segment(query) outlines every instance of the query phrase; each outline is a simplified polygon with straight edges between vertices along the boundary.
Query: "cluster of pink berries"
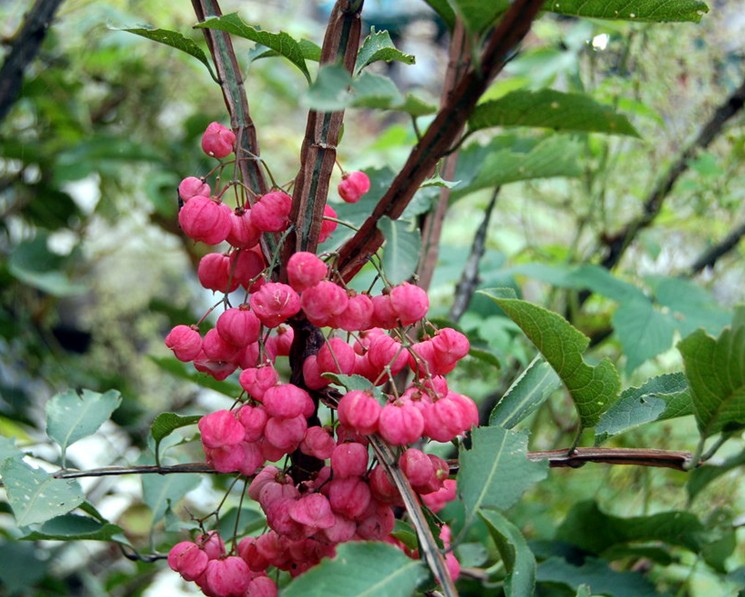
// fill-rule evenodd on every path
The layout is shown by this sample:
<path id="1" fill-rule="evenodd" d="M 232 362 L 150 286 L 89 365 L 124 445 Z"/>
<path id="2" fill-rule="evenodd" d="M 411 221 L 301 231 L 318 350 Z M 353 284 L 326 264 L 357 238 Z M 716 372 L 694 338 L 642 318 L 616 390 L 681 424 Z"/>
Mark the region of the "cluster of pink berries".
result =
<path id="1" fill-rule="evenodd" d="M 422 322 L 430 306 L 425 290 L 405 282 L 374 296 L 349 290 L 335 281 L 335 272 L 315 253 L 295 252 L 285 265 L 287 284 L 270 280 L 267 262 L 258 245 L 260 234 L 283 232 L 289 225 L 291 197 L 277 190 L 232 210 L 211 196 L 210 186 L 202 179 L 186 178 L 178 189 L 185 202 L 178 219 L 190 238 L 210 244 L 226 241 L 232 247 L 225 253 L 209 253 L 200 262 L 197 275 L 203 287 L 227 295 L 242 286 L 248 294 L 242 305 L 227 308 L 218 316 L 215 327 L 202 336 L 196 326 L 177 325 L 164 340 L 177 358 L 220 380 L 240 370 L 238 380 L 246 395 L 237 408 L 212 412 L 198 422 L 207 462 L 217 471 L 253 477 L 247 494 L 259 503 L 266 516 L 268 530 L 259 537 L 244 537 L 229 556 L 216 533 L 174 546 L 169 556 L 170 566 L 209 595 L 219 597 L 276 595 L 276 586 L 265 574 L 270 567 L 298 575 L 333 553 L 338 543 L 355 540 L 381 540 L 399 544 L 391 537 L 396 509 L 404 505 L 398 490 L 384 468 L 371 456 L 367 438 L 374 433 L 399 450 L 399 467 L 423 503 L 435 513 L 456 497 L 456 484 L 445 461 L 416 447 L 426 438 L 447 443 L 478 425 L 478 411 L 472 399 L 450 390 L 444 376 L 470 351 L 467 337 L 453 329 L 433 330 Z M 300 385 L 281 382 L 275 360 L 289 355 L 294 338 L 293 321 L 303 319 L 327 331 L 319 351 L 304 358 Z M 336 403 L 337 423 L 319 425 L 318 404 L 331 380 L 328 374 L 361 376 L 370 381 L 369 389 L 346 391 Z M 221 159 L 231 154 L 236 139 L 231 131 L 213 122 L 203 136 L 202 146 L 207 154 Z M 364 172 L 345 173 L 338 192 L 347 201 L 356 202 L 371 186 Z M 385 394 L 380 388 L 406 369 L 413 378 L 406 389 Z M 446 559 L 454 578 L 460 572 L 457 560 L 450 552 Z M 294 465 L 283 470 L 269 464 L 287 457 Z M 410 339 L 417 330 L 426 330 L 423 340 Z M 336 224 L 329 220 L 322 236 L 330 234 Z"/>

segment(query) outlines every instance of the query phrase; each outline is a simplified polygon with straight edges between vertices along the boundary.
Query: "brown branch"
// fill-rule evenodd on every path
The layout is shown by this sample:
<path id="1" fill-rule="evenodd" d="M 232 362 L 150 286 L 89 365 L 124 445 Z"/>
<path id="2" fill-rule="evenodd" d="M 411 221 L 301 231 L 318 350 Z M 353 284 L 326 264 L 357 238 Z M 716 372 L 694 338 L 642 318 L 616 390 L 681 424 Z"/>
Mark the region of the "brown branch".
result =
<path id="1" fill-rule="evenodd" d="M 718 243 L 712 246 L 696 259 L 689 269 L 688 276 L 694 276 L 707 268 L 713 267 L 719 259 L 737 247 L 737 246 L 745 234 L 745 222 L 743 222 L 736 227 L 723 239 Z"/>
<path id="2" fill-rule="evenodd" d="M 134 474 L 159 474 L 192 473 L 221 474 L 205 463 L 186 463 L 169 466 L 144 465 L 128 466 L 115 466 L 84 470 L 80 470 L 62 469 L 52 474 L 53 478 L 66 479 L 92 477 L 115 476 Z"/>
<path id="3" fill-rule="evenodd" d="M 10 45 L 10 49 L 0 69 L 0 123 L 3 120 L 16 100 L 21 89 L 24 71 L 36 56 L 56 13 L 63 0 L 37 0 L 25 16 L 24 22 Z"/>
<path id="4" fill-rule="evenodd" d="M 653 189 L 645 201 L 642 214 L 627 224 L 622 230 L 606 239 L 607 251 L 601 262 L 606 269 L 612 269 L 619 263 L 624 254 L 641 230 L 651 225 L 661 210 L 665 200 L 671 192 L 673 187 L 677 181 L 688 169 L 691 161 L 699 150 L 708 147 L 723 130 L 726 123 L 743 108 L 745 101 L 745 79 L 740 86 L 719 106 L 710 119 L 695 138 L 677 158 Z"/>
<path id="5" fill-rule="evenodd" d="M 399 217 L 420 185 L 433 170 L 438 161 L 450 150 L 481 95 L 504 66 L 510 54 L 525 36 L 543 3 L 541 0 L 515 0 L 498 25 L 488 37 L 477 68 L 470 68 L 456 86 L 445 105 L 440 110 L 420 141 L 412 150 L 407 161 L 373 211 L 354 236 L 341 247 L 337 264 L 344 280 L 349 281 L 382 244 L 383 238 L 377 227 L 377 223 L 383 215 L 395 220 Z"/>
<path id="6" fill-rule="evenodd" d="M 315 252 L 317 246 L 332 173 L 336 162 L 336 149 L 344 116 L 344 110 L 333 112 L 319 112 L 310 110 L 308 116 L 300 159 L 301 167 L 295 179 L 291 219 L 296 228 L 282 249 L 285 262 L 293 252 L 302 251 Z M 359 47 L 361 25 L 360 14 L 364 0 L 338 0 L 331 13 L 323 42 L 320 61 L 320 65 L 340 63 L 351 75 L 353 71 Z"/>
<path id="7" fill-rule="evenodd" d="M 257 195 L 265 194 L 268 189 L 258 156 L 260 152 L 255 126 L 251 118 L 241 71 L 229 33 L 204 27 L 203 33 L 216 68 L 226 107 L 230 116 L 231 126 L 236 133 L 238 165 L 243 183 Z M 193 8 L 199 22 L 203 22 L 209 17 L 220 17 L 222 13 L 217 0 L 192 0 Z"/>

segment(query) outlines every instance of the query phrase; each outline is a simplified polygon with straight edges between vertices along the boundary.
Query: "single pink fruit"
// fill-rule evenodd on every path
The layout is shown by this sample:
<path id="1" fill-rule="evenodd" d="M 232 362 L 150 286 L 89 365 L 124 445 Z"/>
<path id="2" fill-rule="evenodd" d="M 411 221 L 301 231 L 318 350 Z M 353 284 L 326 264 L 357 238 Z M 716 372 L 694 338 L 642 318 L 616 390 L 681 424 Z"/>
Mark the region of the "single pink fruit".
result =
<path id="1" fill-rule="evenodd" d="M 382 466 L 376 465 L 372 470 L 369 477 L 369 483 L 373 497 L 378 501 L 395 505 L 403 505 L 402 499 L 398 489 Z"/>
<path id="2" fill-rule="evenodd" d="M 338 186 L 338 191 L 341 198 L 348 203 L 356 203 L 365 194 L 370 190 L 370 179 L 363 171 L 352 171 L 344 174 L 342 180 Z"/>
<path id="3" fill-rule="evenodd" d="M 357 528 L 357 534 L 361 539 L 377 541 L 384 540 L 394 530 L 395 524 L 395 517 L 390 505 L 377 503 L 373 500 L 371 502 L 367 512 L 362 516 Z"/>
<path id="4" fill-rule="evenodd" d="M 344 395 L 339 402 L 337 412 L 341 423 L 352 428 L 361 434 L 366 435 L 374 433 L 378 430 L 378 423 L 382 408 L 373 395 L 365 391 L 353 390 Z"/>
<path id="5" fill-rule="evenodd" d="M 201 145 L 204 152 L 209 156 L 221 159 L 233 153 L 236 140 L 234 132 L 217 122 L 211 122 L 208 126 L 203 135 L 201 141 Z"/>
<path id="6" fill-rule="evenodd" d="M 348 296 L 345 289 L 330 281 L 326 280 L 322 280 L 321 282 L 305 290 L 301 296 L 301 302 L 302 308 L 310 322 L 320 327 L 324 327 L 331 324 L 336 316 L 343 312 L 346 308 L 348 304 Z"/>
<path id="7" fill-rule="evenodd" d="M 340 338 L 332 337 L 322 346 L 317 354 L 317 361 L 320 371 L 348 375 L 353 372 L 356 360 L 356 356 L 352 347 Z"/>
<path id="8" fill-rule="evenodd" d="M 331 466 L 333 473 L 334 479 L 342 479 L 352 477 L 362 477 L 365 473 L 367 469 L 369 457 L 367 447 L 355 442 L 347 442 L 339 444 L 335 447 L 331 455 Z"/>
<path id="9" fill-rule="evenodd" d="M 202 342 L 202 348 L 207 358 L 214 361 L 231 362 L 235 359 L 240 349 L 236 346 L 227 342 L 221 337 L 216 328 L 212 328 L 205 335 Z"/>
<path id="10" fill-rule="evenodd" d="M 232 228 L 230 217 L 231 209 L 225 205 L 208 197 L 198 195 L 189 199 L 178 213 L 178 221 L 185 234 L 190 238 L 196 241 L 200 241 L 213 246 L 225 240 Z"/>
<path id="11" fill-rule="evenodd" d="M 201 285 L 205 288 L 217 292 L 231 292 L 239 287 L 236 278 L 231 278 L 230 265 L 230 258 L 225 255 L 217 253 L 208 253 L 201 258 L 197 270 L 197 275 Z"/>
<path id="12" fill-rule="evenodd" d="M 233 251 L 230 255 L 230 266 L 229 270 L 236 287 L 240 285 L 252 292 L 256 290 L 259 283 L 254 281 L 262 273 L 266 266 L 264 258 L 258 246 L 250 249 L 244 249 Z"/>
<path id="13" fill-rule="evenodd" d="M 241 558 L 237 556 L 229 556 L 223 559 L 216 559 L 209 562 L 204 573 L 205 577 L 204 581 L 208 589 L 214 597 L 242 597 L 248 587 L 252 574 L 245 561 Z"/>
<path id="14" fill-rule="evenodd" d="M 413 443 L 421 438 L 424 430 L 424 418 L 417 408 L 410 404 L 397 401 L 386 405 L 381 411 L 378 424 L 380 433 L 389 443 L 402 446 Z"/>
<path id="15" fill-rule="evenodd" d="M 292 418 L 284 418 L 270 417 L 266 424 L 264 432 L 264 439 L 273 446 L 284 451 L 286 453 L 290 453 L 296 449 L 304 437 L 307 427 L 306 419 L 302 414 Z"/>
<path id="16" fill-rule="evenodd" d="M 197 537 L 195 541 L 205 552 L 210 560 L 220 558 L 225 555 L 225 545 L 223 540 L 217 531 L 210 531 Z"/>
<path id="17" fill-rule="evenodd" d="M 290 317 L 299 312 L 301 304 L 299 295 L 288 284 L 269 282 L 262 286 L 259 290 L 251 295 L 250 300 L 251 307 L 258 318 L 265 326 L 273 328 L 284 322 Z"/>
<path id="18" fill-rule="evenodd" d="M 435 492 L 420 496 L 422 500 L 429 509 L 436 513 L 443 509 L 446 504 L 456 499 L 456 481 L 453 479 L 445 479 L 442 488 Z"/>
<path id="19" fill-rule="evenodd" d="M 317 426 L 313 426 L 307 429 L 305 436 L 299 447 L 301 452 L 307 455 L 312 456 L 320 460 L 325 460 L 330 458 L 336 446 L 336 442 L 330 433 L 324 428 Z"/>
<path id="20" fill-rule="evenodd" d="M 267 413 L 270 417 L 289 419 L 303 415 L 307 417 L 312 415 L 314 410 L 314 404 L 312 399 L 306 391 L 290 383 L 279 384 L 267 389 L 263 396 L 262 401 Z"/>
<path id="21" fill-rule="evenodd" d="M 372 321 L 374 326 L 389 330 L 397 327 L 398 323 L 397 313 L 393 308 L 389 294 L 377 295 L 372 297 L 372 301 L 374 310 Z"/>
<path id="22" fill-rule="evenodd" d="M 237 248 L 250 248 L 256 246 L 260 239 L 261 235 L 261 231 L 256 228 L 251 219 L 251 211 L 243 208 L 238 208 L 231 212 L 230 220 L 231 224 L 231 229 L 226 239 L 229 244 Z"/>
<path id="23" fill-rule="evenodd" d="M 350 294 L 346 309 L 334 319 L 334 327 L 347 331 L 359 331 L 369 329 L 372 325 L 374 313 L 374 307 L 371 298 L 366 294 Z"/>
<path id="24" fill-rule="evenodd" d="M 410 325 L 419 321 L 426 315 L 429 307 L 429 300 L 426 291 L 417 286 L 405 282 L 392 288 L 389 295 L 392 309 L 395 313 L 401 325 L 406 326 Z"/>
<path id="25" fill-rule="evenodd" d="M 194 177 L 187 177 L 181 181 L 178 187 L 178 191 L 179 195 L 184 202 L 186 202 L 193 197 L 200 196 L 210 197 L 211 193 L 211 188 L 203 179 Z"/>
<path id="26" fill-rule="evenodd" d="M 358 519 L 366 510 L 372 498 L 369 486 L 366 481 L 355 477 L 333 480 L 328 484 L 329 490 L 329 501 L 334 512 L 351 519 Z"/>
<path id="27" fill-rule="evenodd" d="M 204 446 L 208 448 L 218 448 L 237 444 L 243 441 L 245 431 L 233 412 L 225 410 L 220 410 L 204 416 L 199 420 L 198 425 L 201 435 L 201 439 Z"/>
<path id="28" fill-rule="evenodd" d="M 335 525 L 335 518 L 328 500 L 323 494 L 313 493 L 304 496 L 292 504 L 289 513 L 291 518 L 297 522 L 307 527 L 311 528 L 313 532 L 320 529 L 327 529 Z"/>
<path id="29" fill-rule="evenodd" d="M 193 361 L 199 354 L 202 347 L 202 339 L 198 331 L 195 327 L 184 325 L 176 325 L 169 333 L 165 339 L 166 346 L 171 349 L 178 360 L 185 362 Z"/>
<path id="30" fill-rule="evenodd" d="M 252 443 L 257 441 L 263 437 L 263 432 L 268 416 L 264 408 L 260 406 L 243 405 L 237 412 L 237 418 L 244 429 L 244 441 Z"/>
<path id="31" fill-rule="evenodd" d="M 318 390 L 327 386 L 331 383 L 330 380 L 321 376 L 322 372 L 317 362 L 317 355 L 309 355 L 303 363 L 303 379 L 306 386 L 311 390 Z"/>
<path id="32" fill-rule="evenodd" d="M 258 201 L 251 208 L 252 217 L 252 222 L 256 228 L 263 232 L 280 232 L 286 229 L 288 224 L 292 201 L 291 197 L 282 191 L 272 191 L 260 197 Z"/>
<path id="33" fill-rule="evenodd" d="M 289 354 L 294 337 L 294 329 L 290 326 L 285 324 L 281 324 L 274 329 L 273 332 L 266 341 L 265 346 L 266 353 L 270 359 L 274 360 L 280 356 L 289 356 Z"/>
<path id="34" fill-rule="evenodd" d="M 276 584 L 269 576 L 258 576 L 249 582 L 245 592 L 245 596 L 256 597 L 278 597 L 278 589 Z"/>
<path id="35" fill-rule="evenodd" d="M 337 214 L 331 205 L 327 203 L 324 208 L 324 218 L 322 221 L 318 243 L 320 244 L 328 240 L 339 224 L 335 220 L 337 218 Z M 334 218 L 332 220 L 328 218 Z"/>
<path id="36" fill-rule="evenodd" d="M 279 375 L 274 367 L 270 362 L 257 367 L 244 369 L 239 376 L 239 382 L 243 389 L 255 400 L 262 401 L 265 393 L 271 387 L 276 386 L 279 381 Z"/>
<path id="37" fill-rule="evenodd" d="M 323 280 L 327 274 L 327 266 L 318 256 L 312 253 L 303 251 L 292 254 L 287 263 L 287 272 L 289 284 L 299 293 Z"/>
<path id="38" fill-rule="evenodd" d="M 217 331 L 222 339 L 231 344 L 237 347 L 244 347 L 257 341 L 259 337 L 260 327 L 260 323 L 257 317 L 250 309 L 248 304 L 243 304 L 236 308 L 230 308 L 223 312 L 218 318 L 216 325 Z"/>
<path id="39" fill-rule="evenodd" d="M 168 556 L 168 564 L 171 569 L 179 573 L 186 581 L 192 581 L 199 577 L 206 569 L 209 559 L 206 553 L 196 543 L 185 541 L 176 544 L 170 550 Z"/>

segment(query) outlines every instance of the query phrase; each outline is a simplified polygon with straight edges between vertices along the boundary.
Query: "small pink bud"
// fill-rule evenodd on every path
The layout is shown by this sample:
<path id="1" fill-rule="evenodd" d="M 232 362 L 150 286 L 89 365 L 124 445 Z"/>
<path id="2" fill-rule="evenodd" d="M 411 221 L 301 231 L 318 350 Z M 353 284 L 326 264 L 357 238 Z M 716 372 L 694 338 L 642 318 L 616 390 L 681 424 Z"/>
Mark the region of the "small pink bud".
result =
<path id="1" fill-rule="evenodd" d="M 327 266 L 319 257 L 312 253 L 308 252 L 297 252 L 292 255 L 287 263 L 287 272 L 289 284 L 299 293 L 310 287 L 318 283 L 326 277 L 327 273 Z"/>
<path id="2" fill-rule="evenodd" d="M 231 130 L 216 122 L 213 122 L 209 124 L 202 137 L 201 144 L 203 151 L 209 156 L 221 159 L 233 153 L 236 140 L 236 136 Z"/>
<path id="3" fill-rule="evenodd" d="M 165 339 L 166 346 L 171 349 L 178 360 L 185 362 L 193 361 L 199 354 L 202 347 L 202 340 L 199 331 L 190 326 L 182 325 L 177 325 L 169 333 Z"/>

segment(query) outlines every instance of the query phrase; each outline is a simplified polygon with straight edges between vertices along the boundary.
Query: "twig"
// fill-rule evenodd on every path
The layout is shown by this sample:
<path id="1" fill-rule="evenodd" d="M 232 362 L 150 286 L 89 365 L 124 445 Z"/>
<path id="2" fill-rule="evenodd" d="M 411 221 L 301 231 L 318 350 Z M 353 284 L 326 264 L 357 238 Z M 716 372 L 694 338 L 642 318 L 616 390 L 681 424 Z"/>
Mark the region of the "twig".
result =
<path id="1" fill-rule="evenodd" d="M 83 470 L 62 469 L 52 474 L 53 478 L 64 479 L 126 475 L 133 474 L 157 474 L 194 473 L 221 474 L 205 463 L 186 463 L 169 466 L 144 465 L 128 466 L 114 466 Z"/>
<path id="2" fill-rule="evenodd" d="M 643 213 L 627 224 L 622 230 L 606 239 L 607 250 L 602 262 L 603 267 L 610 270 L 617 265 L 630 245 L 635 239 L 641 230 L 649 226 L 659 213 L 665 200 L 680 176 L 688 170 L 690 162 L 699 149 L 703 149 L 709 146 L 723 130 L 725 123 L 741 110 L 745 101 L 745 79 L 740 86 L 719 106 L 710 119 L 695 138 L 677 158 L 653 189 L 644 203 Z"/>
<path id="3" fill-rule="evenodd" d="M 409 517 L 416 531 L 425 562 L 427 563 L 443 591 L 446 597 L 457 597 L 457 593 L 443 556 L 438 548 L 415 493 L 408 479 L 398 468 L 397 460 L 390 447 L 384 440 L 377 435 L 369 436 L 370 443 L 379 461 L 393 481 L 402 497 Z"/>
<path id="4" fill-rule="evenodd" d="M 712 246 L 696 259 L 690 267 L 688 272 L 689 276 L 694 276 L 707 268 L 713 267 L 719 259 L 737 247 L 737 246 L 745 234 L 745 221 L 732 230 L 722 241 Z"/>
<path id="5" fill-rule="evenodd" d="M 476 232 L 469 256 L 466 261 L 461 277 L 457 285 L 454 300 L 448 315 L 449 319 L 454 322 L 458 322 L 467 309 L 479 282 L 479 264 L 484 254 L 489 222 L 501 187 L 496 187 L 484 214 L 483 220 Z"/>
<path id="6" fill-rule="evenodd" d="M 56 13 L 63 0 L 37 0 L 26 15 L 22 26 L 10 45 L 10 49 L 0 69 L 0 123 L 3 120 L 16 100 L 22 86 L 23 74 L 27 66 L 36 56 Z"/>
<path id="7" fill-rule="evenodd" d="M 389 188 L 358 232 L 341 247 L 337 263 L 343 279 L 349 281 L 382 244 L 383 238 L 376 224 L 384 216 L 394 219 L 399 217 L 419 187 L 436 165 L 452 146 L 480 97 L 494 78 L 503 68 L 514 49 L 528 32 L 533 21 L 543 4 L 542 0 L 515 0 L 498 25 L 488 37 L 479 61 L 479 68 L 471 67 L 455 87 L 446 104 L 442 107 L 418 144 L 412 150 L 409 157 Z"/>

